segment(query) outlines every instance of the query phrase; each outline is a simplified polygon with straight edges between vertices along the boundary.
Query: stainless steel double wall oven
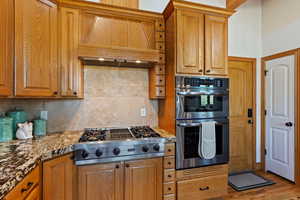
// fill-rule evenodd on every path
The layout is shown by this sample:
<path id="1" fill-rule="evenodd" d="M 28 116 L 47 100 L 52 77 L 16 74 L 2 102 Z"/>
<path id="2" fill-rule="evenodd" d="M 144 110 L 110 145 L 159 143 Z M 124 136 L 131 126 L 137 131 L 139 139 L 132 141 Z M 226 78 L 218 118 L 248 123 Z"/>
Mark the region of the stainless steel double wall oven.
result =
<path id="1" fill-rule="evenodd" d="M 226 78 L 190 77 L 178 76 L 176 78 L 176 135 L 177 139 L 176 148 L 177 153 L 176 156 L 176 169 L 183 169 L 220 164 L 227 163 L 229 159 L 229 123 L 228 119 L 229 113 L 229 80 Z M 216 122 L 216 156 L 212 159 L 202 159 L 199 155 L 198 150 L 199 138 L 199 134 L 201 130 L 201 124 L 206 121 L 212 121 Z"/>

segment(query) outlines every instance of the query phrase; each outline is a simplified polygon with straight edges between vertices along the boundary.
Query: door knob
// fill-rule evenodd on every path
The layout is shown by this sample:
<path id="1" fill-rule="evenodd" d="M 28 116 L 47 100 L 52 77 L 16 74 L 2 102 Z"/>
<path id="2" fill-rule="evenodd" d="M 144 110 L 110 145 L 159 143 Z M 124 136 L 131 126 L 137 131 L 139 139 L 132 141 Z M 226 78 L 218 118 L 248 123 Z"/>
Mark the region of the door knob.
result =
<path id="1" fill-rule="evenodd" d="M 286 121 L 285 126 L 290 127 L 294 126 L 293 125 L 293 123 L 291 122 L 287 122 Z"/>
<path id="2" fill-rule="evenodd" d="M 249 124 L 253 124 L 253 120 L 250 120 L 249 118 L 248 123 Z"/>

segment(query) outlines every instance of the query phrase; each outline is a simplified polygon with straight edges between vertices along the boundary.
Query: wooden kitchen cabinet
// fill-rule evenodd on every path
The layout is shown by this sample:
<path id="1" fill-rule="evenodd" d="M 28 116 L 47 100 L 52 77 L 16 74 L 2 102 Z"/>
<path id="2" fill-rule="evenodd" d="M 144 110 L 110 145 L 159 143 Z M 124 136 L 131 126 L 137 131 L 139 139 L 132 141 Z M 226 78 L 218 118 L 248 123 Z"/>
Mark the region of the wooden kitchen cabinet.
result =
<path id="1" fill-rule="evenodd" d="M 162 200 L 162 159 L 158 158 L 159 159 L 147 159 L 143 160 L 131 161 L 125 163 L 125 200 Z"/>
<path id="2" fill-rule="evenodd" d="M 17 184 L 15 188 L 7 194 L 4 198 L 4 200 L 39 200 L 40 198 L 40 167 L 38 166 L 30 172 L 21 182 Z"/>
<path id="3" fill-rule="evenodd" d="M 78 194 L 79 200 L 123 200 L 123 193 L 124 181 L 123 183 L 124 172 L 123 163 L 109 163 L 107 164 L 102 164 L 82 166 L 78 167 L 78 181 L 79 179 L 78 188 Z"/>
<path id="4" fill-rule="evenodd" d="M 52 200 L 56 199 L 63 200 L 73 200 L 77 198 L 77 187 L 76 189 L 77 183 L 77 170 L 72 159 L 71 160 L 72 154 L 60 157 L 47 161 L 43 162 L 43 200 Z"/>
<path id="5" fill-rule="evenodd" d="M 14 29 L 13 22 L 14 18 L 13 14 L 14 12 L 13 1 L 11 0 L 1 0 L 0 5 L 0 96 L 8 96 L 12 95 L 13 91 L 12 92 L 13 86 L 13 63 L 14 57 L 13 59 L 14 46 L 13 48 L 14 40 L 13 34 Z"/>
<path id="6" fill-rule="evenodd" d="M 40 189 L 38 185 L 37 187 L 33 189 L 33 190 L 28 196 L 25 200 L 40 200 Z"/>
<path id="7" fill-rule="evenodd" d="M 54 1 L 46 0 L 15 0 L 15 78 L 15 95 L 19 97 L 55 97 L 58 93 L 58 52 L 57 39 L 58 31 L 57 20 L 58 22 L 57 13 L 57 6 Z"/>
<path id="8" fill-rule="evenodd" d="M 78 188 L 79 200 L 142 200 L 140 199 L 149 200 L 162 200 L 162 158 L 156 158 L 154 159 L 148 159 L 114 163 L 80 166 L 78 169 L 79 181 Z"/>
<path id="9" fill-rule="evenodd" d="M 166 26 L 168 38 L 166 40 L 167 57 L 169 58 L 167 65 L 172 64 L 176 69 L 176 74 L 219 76 L 227 76 L 228 72 L 227 65 L 228 49 L 227 51 L 228 35 L 228 17 L 234 12 L 230 10 L 213 7 L 208 7 L 204 5 L 177 0 L 173 0 L 168 6 L 165 12 L 164 11 L 167 27 Z M 170 34 L 175 34 L 174 38 L 170 37 Z M 176 48 L 176 51 L 169 48 Z M 167 12 L 171 10 L 174 12 Z M 175 62 L 171 60 L 177 60 Z"/>
<path id="10" fill-rule="evenodd" d="M 61 97 L 78 97 L 82 96 L 83 68 L 78 58 L 79 36 L 79 9 L 66 8 L 62 7 L 60 9 L 60 32 L 61 36 L 60 41 L 61 49 L 60 47 L 61 71 Z"/>
<path id="11" fill-rule="evenodd" d="M 188 10 L 178 10 L 177 15 L 177 33 L 178 31 L 177 40 L 177 72 L 179 73 L 194 74 L 198 74 L 202 75 L 204 68 L 204 14 L 196 12 L 192 12 Z"/>
<path id="12" fill-rule="evenodd" d="M 227 46 L 228 40 L 228 21 L 226 17 L 206 15 L 205 18 L 205 74 L 210 75 L 228 75 L 228 44 Z"/>

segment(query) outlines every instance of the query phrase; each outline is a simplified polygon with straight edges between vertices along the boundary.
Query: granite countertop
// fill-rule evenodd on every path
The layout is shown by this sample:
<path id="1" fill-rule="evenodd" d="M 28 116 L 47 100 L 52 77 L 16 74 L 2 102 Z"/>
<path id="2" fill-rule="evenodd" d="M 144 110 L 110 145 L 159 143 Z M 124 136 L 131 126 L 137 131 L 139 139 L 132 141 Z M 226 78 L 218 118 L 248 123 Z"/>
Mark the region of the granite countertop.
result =
<path id="1" fill-rule="evenodd" d="M 63 155 L 68 153 L 73 152 L 73 145 L 77 143 L 80 137 L 84 133 L 81 131 L 68 131 L 63 133 L 51 134 L 39 139 L 19 140 L 15 140 L 10 142 L 0 143 L 0 200 L 19 183 L 30 172 L 41 162 L 55 157 Z M 161 136 L 167 138 L 167 142 L 175 142 L 177 137 L 161 129 L 154 128 Z"/>
<path id="2" fill-rule="evenodd" d="M 83 132 L 76 131 L 78 132 L 67 132 L 56 134 L 52 134 L 36 140 L 31 139 L 27 140 L 15 140 L 10 142 L 0 143 L 0 200 L 10 191 L 30 172 L 42 161 L 74 151 L 73 150 L 73 144 L 77 143 L 79 139 Z"/>

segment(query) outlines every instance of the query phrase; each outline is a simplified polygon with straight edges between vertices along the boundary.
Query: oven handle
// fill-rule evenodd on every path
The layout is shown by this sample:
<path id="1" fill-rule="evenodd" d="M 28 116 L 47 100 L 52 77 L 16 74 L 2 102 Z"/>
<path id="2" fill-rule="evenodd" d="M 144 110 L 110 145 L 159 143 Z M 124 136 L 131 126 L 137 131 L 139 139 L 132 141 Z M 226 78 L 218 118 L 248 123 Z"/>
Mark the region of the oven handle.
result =
<path id="1" fill-rule="evenodd" d="M 202 126 L 202 123 L 178 123 L 177 126 L 184 127 L 197 127 L 200 126 L 198 127 Z M 215 125 L 221 125 L 225 123 L 219 123 L 215 121 L 213 121 L 217 124 Z"/>
<path id="2" fill-rule="evenodd" d="M 185 96 L 190 95 L 210 95 L 221 96 L 228 95 L 228 93 L 221 93 L 207 92 L 177 92 L 177 95 L 181 95 Z"/>

